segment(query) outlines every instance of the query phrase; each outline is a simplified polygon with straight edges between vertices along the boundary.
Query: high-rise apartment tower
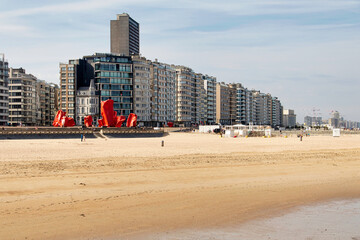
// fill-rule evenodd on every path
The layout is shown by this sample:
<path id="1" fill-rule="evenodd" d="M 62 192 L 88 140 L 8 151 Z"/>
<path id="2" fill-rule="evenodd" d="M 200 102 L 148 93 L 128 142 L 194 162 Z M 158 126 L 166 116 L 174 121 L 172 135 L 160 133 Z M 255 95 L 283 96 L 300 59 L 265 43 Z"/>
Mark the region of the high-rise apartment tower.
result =
<path id="1" fill-rule="evenodd" d="M 139 54 L 139 41 L 140 37 L 139 30 L 139 24 L 128 15 L 128 14 L 125 13 L 117 15 L 117 20 L 111 20 L 111 54 L 123 54 L 129 56 L 135 54 Z"/>
<path id="2" fill-rule="evenodd" d="M 0 54 L 0 125 L 6 125 L 8 122 L 9 101 L 8 96 L 9 96 L 8 89 L 8 72 L 9 70 L 8 63 L 5 59 L 5 58 L 4 54 Z"/>

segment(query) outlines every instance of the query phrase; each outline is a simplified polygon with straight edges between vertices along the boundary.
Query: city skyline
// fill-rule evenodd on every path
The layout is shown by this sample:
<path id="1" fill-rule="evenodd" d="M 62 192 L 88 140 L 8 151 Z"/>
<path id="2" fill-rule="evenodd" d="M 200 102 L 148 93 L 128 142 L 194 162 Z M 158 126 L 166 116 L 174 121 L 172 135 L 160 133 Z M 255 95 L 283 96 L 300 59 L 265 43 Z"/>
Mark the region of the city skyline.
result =
<path id="1" fill-rule="evenodd" d="M 165 1 L 120 1 L 64 1 L 60 5 L 43 1 L 22 2 L 1 1 L 4 7 L 1 11 L 0 42 L 10 67 L 23 67 L 40 79 L 59 84 L 59 62 L 98 52 L 110 52 L 109 24 L 116 14 L 127 12 L 141 24 L 141 54 L 149 59 L 158 59 L 163 62 L 188 66 L 198 72 L 202 72 L 215 76 L 219 82 L 234 82 L 241 83 L 251 89 L 260 89 L 280 98 L 285 108 L 295 109 L 299 122 L 307 115 L 311 114 L 313 107 L 320 108 L 324 119 L 331 110 L 339 110 L 347 120 L 360 121 L 360 113 L 356 95 L 360 87 L 358 79 L 360 72 L 355 65 L 360 59 L 359 34 L 356 30 L 360 25 L 360 18 L 357 14 L 360 10 L 360 1 L 296 1 L 289 3 L 285 1 L 241 1 L 225 1 L 220 4 L 210 1 L 206 3 L 183 1 L 172 1 L 171 4 Z"/>

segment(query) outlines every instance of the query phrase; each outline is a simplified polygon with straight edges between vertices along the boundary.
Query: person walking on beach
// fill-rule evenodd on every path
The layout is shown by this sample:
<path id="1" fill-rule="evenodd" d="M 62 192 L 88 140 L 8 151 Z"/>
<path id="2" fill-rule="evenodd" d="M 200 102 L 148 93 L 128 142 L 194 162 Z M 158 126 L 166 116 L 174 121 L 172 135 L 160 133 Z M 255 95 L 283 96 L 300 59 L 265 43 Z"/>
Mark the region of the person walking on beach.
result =
<path id="1" fill-rule="evenodd" d="M 83 134 L 81 134 L 81 143 L 83 140 Z"/>

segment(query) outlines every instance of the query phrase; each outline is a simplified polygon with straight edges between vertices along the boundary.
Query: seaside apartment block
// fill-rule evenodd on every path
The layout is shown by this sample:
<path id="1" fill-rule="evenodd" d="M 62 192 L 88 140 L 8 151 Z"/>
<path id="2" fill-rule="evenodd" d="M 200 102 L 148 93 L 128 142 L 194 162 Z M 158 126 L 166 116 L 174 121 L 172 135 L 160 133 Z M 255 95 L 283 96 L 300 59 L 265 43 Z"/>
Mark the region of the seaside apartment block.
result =
<path id="1" fill-rule="evenodd" d="M 177 65 L 173 65 L 176 70 L 176 78 L 177 82 L 176 91 L 176 122 L 185 126 L 188 126 L 208 123 L 209 119 L 214 122 L 216 109 L 215 102 L 215 98 L 214 94 L 215 90 L 216 78 L 199 73 L 195 73 L 191 68 Z"/>
<path id="2" fill-rule="evenodd" d="M 76 98 L 82 96 L 84 90 L 89 89 L 91 81 L 94 80 L 95 90 L 90 90 L 91 99 L 95 99 L 98 93 L 99 100 L 92 104 L 97 104 L 87 108 L 86 113 L 92 113 L 94 118 L 99 118 L 100 101 L 104 101 L 108 99 L 114 100 L 114 110 L 119 115 L 128 115 L 133 112 L 133 67 L 131 57 L 116 54 L 100 53 L 96 53 L 92 55 L 85 56 L 81 59 L 73 60 L 69 60 L 68 64 L 60 63 L 60 84 L 61 86 L 60 101 L 61 110 L 66 111 L 69 117 L 73 117 L 79 126 L 83 123 L 83 116 L 76 115 L 77 104 L 82 104 L 82 100 L 77 101 Z M 82 108 L 77 111 L 83 112 Z M 92 111 L 95 106 L 96 110 Z"/>
<path id="3" fill-rule="evenodd" d="M 228 85 L 223 82 L 218 82 L 216 86 L 216 123 L 219 123 L 223 125 L 227 125 L 231 124 L 230 115 L 230 97 L 231 95 L 230 90 L 231 92 L 229 85 Z"/>
<path id="4" fill-rule="evenodd" d="M 59 105 L 60 109 L 66 112 L 68 117 L 70 117 L 74 118 L 75 114 L 75 101 L 77 85 L 77 77 L 76 77 L 78 70 L 79 72 L 78 66 L 79 68 L 81 64 L 80 61 L 76 60 L 70 60 L 69 63 L 60 63 L 60 88 Z"/>
<path id="5" fill-rule="evenodd" d="M 222 124 L 241 124 L 245 125 L 249 124 L 260 125 L 267 125 L 275 127 L 278 127 L 282 125 L 282 106 L 277 97 L 273 97 L 269 94 L 265 94 L 255 90 L 248 90 L 238 83 L 234 84 L 228 84 L 221 82 L 217 83 L 216 99 L 217 113 L 216 122 Z"/>
<path id="6" fill-rule="evenodd" d="M 202 76 L 204 82 L 205 98 L 206 96 L 205 103 L 205 109 L 204 107 L 205 112 L 205 116 L 206 120 L 205 119 L 205 124 L 212 125 L 216 123 L 216 78 L 211 76 L 205 75 Z"/>
<path id="7" fill-rule="evenodd" d="M 9 81 L 9 125 L 16 126 L 22 124 L 28 126 L 35 126 L 38 122 L 37 115 L 38 105 L 36 93 L 37 79 L 36 77 L 30 74 L 26 74 L 25 69 L 20 68 L 16 69 L 10 68 Z"/>
<path id="8" fill-rule="evenodd" d="M 52 83 L 48 83 L 43 80 L 40 80 L 31 74 L 27 74 L 24 68 L 10 68 L 9 81 L 9 125 L 14 126 L 22 125 L 27 126 L 50 126 L 58 108 L 58 93 L 59 89 L 57 85 Z"/>
<path id="9" fill-rule="evenodd" d="M 296 113 L 295 115 L 294 110 L 288 109 L 284 109 L 283 112 L 283 124 L 281 124 L 285 127 L 289 127 L 291 128 L 296 126 Z M 310 123 L 310 127 L 312 124 L 313 123 Z"/>
<path id="10" fill-rule="evenodd" d="M 0 54 L 0 126 L 3 126 L 8 124 L 9 101 L 8 96 L 9 98 L 8 87 L 8 81 L 9 69 L 7 60 L 5 60 L 5 56 L 4 54 Z"/>
<path id="11" fill-rule="evenodd" d="M 138 55 L 140 52 L 140 28 L 139 24 L 126 13 L 118 14 L 116 20 L 111 20 L 110 24 L 111 30 L 111 53 L 123 55 L 127 56 L 134 55 Z"/>
<path id="12" fill-rule="evenodd" d="M 169 122 L 175 122 L 176 120 L 176 69 L 171 65 L 158 62 L 156 58 L 155 61 L 151 63 L 150 86 L 151 90 L 151 118 L 152 126 L 163 126 Z"/>
<path id="13" fill-rule="evenodd" d="M 149 60 L 139 54 L 139 41 L 140 37 L 139 24 L 127 14 L 117 14 L 117 20 L 110 20 L 111 40 L 111 53 L 98 53 L 75 60 L 70 60 L 67 64 L 60 63 L 60 106 L 62 110 L 67 112 L 68 116 L 75 119 L 76 124 L 82 125 L 85 115 L 92 115 L 94 120 L 100 118 L 100 102 L 109 99 L 114 100 L 114 109 L 118 115 L 128 116 L 132 112 L 138 116 L 138 122 L 140 126 L 164 126 L 170 121 L 182 126 L 195 126 L 201 124 L 213 124 L 217 123 L 226 124 L 247 124 L 278 125 L 282 120 L 281 103 L 270 95 L 247 89 L 240 84 L 233 84 L 217 83 L 216 77 L 194 72 L 191 68 L 180 65 L 172 65 Z"/>
<path id="14" fill-rule="evenodd" d="M 134 112 L 138 117 L 138 122 L 142 124 L 140 125 L 147 126 L 151 125 L 151 99 L 152 95 L 151 82 L 151 78 L 150 77 L 152 69 L 152 65 L 151 61 L 137 55 L 132 56 L 133 66 L 134 71 L 133 76 L 134 80 L 133 81 L 134 108 Z"/>

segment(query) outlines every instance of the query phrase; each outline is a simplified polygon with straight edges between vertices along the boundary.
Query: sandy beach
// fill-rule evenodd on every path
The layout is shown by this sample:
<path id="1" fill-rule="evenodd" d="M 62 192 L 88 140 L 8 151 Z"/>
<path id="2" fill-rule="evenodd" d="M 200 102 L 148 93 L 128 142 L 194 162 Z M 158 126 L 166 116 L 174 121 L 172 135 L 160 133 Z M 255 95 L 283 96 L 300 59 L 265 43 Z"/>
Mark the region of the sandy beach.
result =
<path id="1" fill-rule="evenodd" d="M 348 135 L 337 138 L 329 136 L 318 136 L 304 137 L 301 143 L 297 137 L 283 138 L 221 138 L 216 135 L 189 133 L 171 133 L 167 137 L 155 138 L 88 139 L 84 143 L 77 139 L 35 140 L 0 140 L 0 239 L 139 239 L 150 234 L 159 233 L 181 229 L 205 229 L 242 224 L 248 221 L 281 214 L 295 207 L 330 200 L 360 198 L 360 135 Z M 166 145 L 161 148 L 161 141 Z"/>

